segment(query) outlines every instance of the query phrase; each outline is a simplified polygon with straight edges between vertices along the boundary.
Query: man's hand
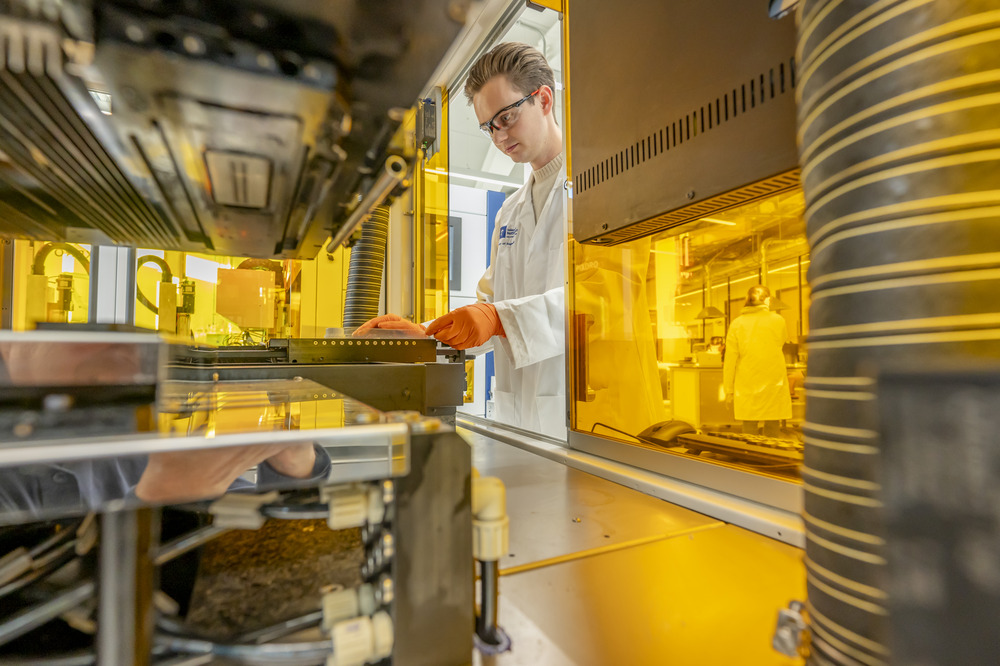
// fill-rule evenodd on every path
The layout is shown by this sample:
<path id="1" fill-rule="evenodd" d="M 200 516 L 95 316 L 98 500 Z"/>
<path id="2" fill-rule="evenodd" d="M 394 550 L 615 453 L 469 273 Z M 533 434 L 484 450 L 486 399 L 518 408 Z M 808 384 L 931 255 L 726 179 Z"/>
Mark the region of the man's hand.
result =
<path id="1" fill-rule="evenodd" d="M 393 330 L 400 330 L 422 335 L 426 335 L 424 327 L 417 323 L 412 322 L 394 314 L 386 314 L 369 320 L 357 328 L 352 335 L 355 337 L 363 336 L 374 328 Z"/>
<path id="2" fill-rule="evenodd" d="M 734 409 L 734 400 L 735 402 L 734 394 L 728 393 L 725 397 L 725 403 L 727 408 L 731 411 Z"/>
<path id="3" fill-rule="evenodd" d="M 156 503 L 172 503 L 218 497 L 225 493 L 234 480 L 250 468 L 266 461 L 279 473 L 292 478 L 310 478 L 315 464 L 316 455 L 312 444 L 256 445 L 179 452 L 152 453 L 135 491 L 138 498 L 144 501 Z"/>
<path id="4" fill-rule="evenodd" d="M 505 335 L 504 330 L 495 306 L 487 303 L 475 303 L 455 310 L 437 319 L 427 327 L 426 333 L 451 346 L 456 349 L 465 349 L 482 345 L 494 335 Z"/>

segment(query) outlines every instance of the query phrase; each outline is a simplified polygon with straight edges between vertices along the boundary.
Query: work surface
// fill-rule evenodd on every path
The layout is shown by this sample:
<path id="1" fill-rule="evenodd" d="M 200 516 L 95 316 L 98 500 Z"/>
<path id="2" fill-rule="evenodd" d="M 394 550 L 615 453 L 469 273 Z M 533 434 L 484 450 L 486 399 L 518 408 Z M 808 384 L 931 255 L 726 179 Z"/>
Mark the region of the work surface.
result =
<path id="1" fill-rule="evenodd" d="M 512 650 L 494 658 L 476 654 L 475 664 L 506 666 L 673 665 L 721 666 L 790 665 L 802 663 L 774 652 L 770 646 L 778 611 L 794 599 L 805 600 L 805 573 L 800 550 L 663 501 L 487 437 L 460 429 L 460 433 L 473 444 L 473 465 L 484 475 L 499 477 L 506 484 L 510 531 L 510 554 L 501 564 L 499 623 L 512 639 Z"/>

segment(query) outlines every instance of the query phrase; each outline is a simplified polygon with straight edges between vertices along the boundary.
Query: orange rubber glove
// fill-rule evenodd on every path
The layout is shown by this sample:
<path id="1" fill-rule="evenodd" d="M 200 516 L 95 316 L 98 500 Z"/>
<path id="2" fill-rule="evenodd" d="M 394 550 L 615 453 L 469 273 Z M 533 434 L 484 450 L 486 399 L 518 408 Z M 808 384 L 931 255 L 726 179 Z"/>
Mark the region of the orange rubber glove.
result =
<path id="1" fill-rule="evenodd" d="M 424 327 L 420 324 L 412 322 L 394 314 L 387 314 L 369 320 L 357 328 L 352 335 L 356 337 L 362 336 L 371 330 L 376 328 L 381 329 L 396 330 L 400 330 L 415 334 L 426 335 Z"/>
<path id="2" fill-rule="evenodd" d="M 442 342 L 460 350 L 482 345 L 494 335 L 506 336 L 495 305 L 486 303 L 478 303 L 459 308 L 437 319 L 427 326 L 426 333 L 433 336 Z"/>

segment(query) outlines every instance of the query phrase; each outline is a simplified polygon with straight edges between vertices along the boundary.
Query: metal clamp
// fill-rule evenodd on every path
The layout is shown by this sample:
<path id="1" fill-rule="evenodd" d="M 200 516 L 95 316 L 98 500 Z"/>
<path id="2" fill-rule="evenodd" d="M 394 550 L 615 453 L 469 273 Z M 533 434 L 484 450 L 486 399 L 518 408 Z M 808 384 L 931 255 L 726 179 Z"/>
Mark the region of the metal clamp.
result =
<path id="1" fill-rule="evenodd" d="M 805 607 L 801 601 L 791 601 L 787 609 L 780 609 L 777 624 L 772 640 L 772 647 L 779 653 L 792 657 L 800 656 L 800 651 L 806 640 L 808 629 L 803 613 Z"/>

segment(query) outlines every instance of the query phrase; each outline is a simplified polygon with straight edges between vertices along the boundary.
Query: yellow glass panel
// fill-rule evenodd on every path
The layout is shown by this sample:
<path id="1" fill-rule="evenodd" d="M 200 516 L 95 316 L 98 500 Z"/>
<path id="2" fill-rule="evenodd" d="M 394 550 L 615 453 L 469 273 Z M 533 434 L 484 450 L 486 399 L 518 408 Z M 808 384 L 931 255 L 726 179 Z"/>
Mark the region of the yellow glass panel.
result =
<path id="1" fill-rule="evenodd" d="M 448 96 L 446 91 L 442 95 L 441 108 L 437 110 L 440 121 L 439 143 L 437 152 L 428 159 L 422 159 L 415 178 L 417 191 L 415 206 L 417 225 L 415 233 L 419 238 L 416 250 L 420 259 L 415 282 L 422 285 L 416 304 L 417 321 L 429 321 L 449 312 L 449 258 L 448 219 L 449 215 L 448 186 Z"/>
<path id="2" fill-rule="evenodd" d="M 12 329 L 17 330 L 31 330 L 38 323 L 87 323 L 89 314 L 90 278 L 89 272 L 90 246 L 85 244 L 15 240 L 14 245 L 14 264 L 12 292 Z"/>
<path id="3" fill-rule="evenodd" d="M 136 326 L 173 333 L 195 341 L 227 346 L 261 344 L 272 338 L 324 337 L 327 328 L 342 328 L 344 293 L 350 250 L 341 248 L 332 254 L 322 252 L 313 260 L 276 260 L 148 250 L 138 250 Z M 172 281 L 164 283 L 163 261 L 170 270 Z M 165 306 L 165 300 L 175 299 L 176 307 Z"/>
<path id="4" fill-rule="evenodd" d="M 809 259 L 803 217 L 804 202 L 801 190 L 776 195 L 642 239 L 609 248 L 572 243 L 571 341 L 573 426 L 575 430 L 772 475 L 796 477 L 802 449 L 801 423 L 804 416 L 803 380 L 806 372 L 805 336 L 808 332 L 809 289 L 806 280 Z M 791 418 L 739 422 L 726 398 L 724 379 L 725 343 L 732 324 L 745 305 L 748 289 L 761 283 L 771 291 L 770 310 L 782 316 L 788 342 L 771 356 L 785 365 L 765 370 L 771 386 L 784 386 L 791 399 Z M 732 358 L 739 387 L 765 372 Z M 737 410 L 748 404 L 747 391 L 737 390 Z M 694 433 L 682 433 L 685 423 Z"/>

